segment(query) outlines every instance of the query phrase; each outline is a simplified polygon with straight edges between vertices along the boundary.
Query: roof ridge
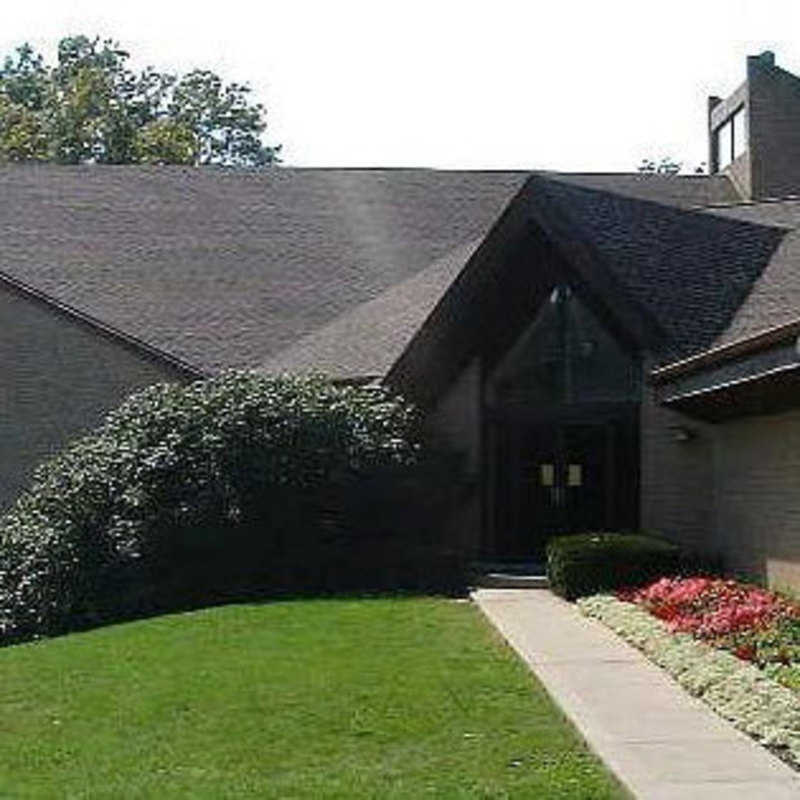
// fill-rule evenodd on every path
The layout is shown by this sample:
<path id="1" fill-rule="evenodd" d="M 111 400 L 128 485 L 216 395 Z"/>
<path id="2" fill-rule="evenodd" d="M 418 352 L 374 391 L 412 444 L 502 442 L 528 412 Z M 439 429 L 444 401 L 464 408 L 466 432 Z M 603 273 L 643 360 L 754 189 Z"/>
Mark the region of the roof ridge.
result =
<path id="1" fill-rule="evenodd" d="M 638 177 L 644 180 L 650 180 L 654 179 L 659 180 L 707 180 L 707 179 L 727 177 L 717 174 L 712 175 L 707 173 L 668 174 L 658 173 L 644 173 L 637 171 L 572 171 L 550 170 L 534 170 L 534 174 L 546 176 L 551 175 L 559 176 L 604 177 Z"/>
<path id="2" fill-rule="evenodd" d="M 683 206 L 683 210 L 690 211 L 722 209 L 768 205 L 774 205 L 790 202 L 800 202 L 800 194 L 789 194 L 779 196 L 755 199 L 741 199 L 726 201 L 711 201 Z M 623 196 L 634 201 L 659 204 L 674 208 L 680 207 L 659 198 L 639 197 L 622 194 L 613 187 L 603 186 L 594 186 L 575 183 L 569 183 L 571 187 L 580 190 Z M 626 176 L 635 176 L 639 173 L 563 173 L 551 172 L 536 172 L 537 176 L 552 180 L 557 180 L 559 176 L 603 177 Z M 715 178 L 733 183 L 729 176 L 721 174 L 705 175 L 663 176 L 665 180 L 696 178 L 706 179 Z M 644 175 L 643 180 L 658 176 Z"/>
<path id="3" fill-rule="evenodd" d="M 729 208 L 775 204 L 787 202 L 796 202 L 800 201 L 800 194 L 790 194 L 782 196 L 756 199 L 709 203 L 699 206 L 695 206 L 695 208 Z"/>
<path id="4" fill-rule="evenodd" d="M 527 175 L 534 174 L 535 170 L 523 167 L 513 168 L 480 168 L 458 167 L 410 166 L 356 166 L 352 165 L 344 166 L 303 166 L 281 165 L 276 168 L 280 170 L 305 171 L 353 171 L 368 172 L 372 171 L 385 172 L 411 171 L 418 172 L 444 172 L 470 174 L 523 174 Z"/>
<path id="5" fill-rule="evenodd" d="M 475 168 L 463 167 L 348 165 L 341 166 L 327 165 L 319 166 L 286 164 L 267 166 L 228 166 L 215 164 L 197 165 L 169 164 L 61 164 L 46 162 L 11 162 L 2 164 L 2 168 L 12 170 L 33 169 L 37 170 L 96 171 L 112 171 L 121 172 L 127 170 L 155 173 L 163 172 L 208 173 L 217 173 L 229 175 L 253 175 L 286 172 L 404 172 L 531 175 L 536 171 L 528 167 L 506 168 Z"/>

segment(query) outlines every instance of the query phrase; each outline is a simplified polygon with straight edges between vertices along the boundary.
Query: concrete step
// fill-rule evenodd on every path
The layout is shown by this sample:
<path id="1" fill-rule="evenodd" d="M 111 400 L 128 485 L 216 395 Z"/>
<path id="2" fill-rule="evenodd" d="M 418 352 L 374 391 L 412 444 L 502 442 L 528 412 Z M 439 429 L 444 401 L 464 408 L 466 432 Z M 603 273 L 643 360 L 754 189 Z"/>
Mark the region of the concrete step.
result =
<path id="1" fill-rule="evenodd" d="M 543 574 L 520 574 L 501 572 L 490 572 L 478 576 L 477 585 L 482 588 L 533 589 L 545 589 L 549 588 L 549 582 L 547 576 Z"/>

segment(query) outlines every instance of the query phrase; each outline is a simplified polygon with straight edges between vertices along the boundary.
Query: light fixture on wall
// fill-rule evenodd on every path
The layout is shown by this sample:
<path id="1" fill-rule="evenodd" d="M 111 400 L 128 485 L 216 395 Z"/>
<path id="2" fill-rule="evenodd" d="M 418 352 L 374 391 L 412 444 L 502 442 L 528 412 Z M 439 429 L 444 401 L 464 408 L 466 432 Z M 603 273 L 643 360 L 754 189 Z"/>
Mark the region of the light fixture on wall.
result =
<path id="1" fill-rule="evenodd" d="M 669 429 L 672 435 L 673 442 L 688 442 L 696 438 L 697 434 L 695 431 L 682 425 L 670 425 Z"/>

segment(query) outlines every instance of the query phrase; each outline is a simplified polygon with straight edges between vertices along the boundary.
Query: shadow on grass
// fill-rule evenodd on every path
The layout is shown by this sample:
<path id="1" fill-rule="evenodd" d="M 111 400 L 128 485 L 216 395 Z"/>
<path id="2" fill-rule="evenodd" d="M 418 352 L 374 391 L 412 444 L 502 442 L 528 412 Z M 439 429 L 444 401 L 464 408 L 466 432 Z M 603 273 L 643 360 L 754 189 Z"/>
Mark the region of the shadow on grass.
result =
<path id="1" fill-rule="evenodd" d="M 266 603 L 314 599 L 368 599 L 429 596 L 457 598 L 466 596 L 471 580 L 471 571 L 459 559 L 445 559 L 436 563 L 368 564 L 358 566 L 299 563 L 273 564 L 270 568 L 231 572 L 231 565 L 197 564 L 181 569 L 164 570 L 143 582 L 141 574 L 107 580 L 94 597 L 104 600 L 76 611 L 57 629 L 0 638 L 0 648 L 46 638 L 51 638 L 121 623 L 239 603 Z"/>

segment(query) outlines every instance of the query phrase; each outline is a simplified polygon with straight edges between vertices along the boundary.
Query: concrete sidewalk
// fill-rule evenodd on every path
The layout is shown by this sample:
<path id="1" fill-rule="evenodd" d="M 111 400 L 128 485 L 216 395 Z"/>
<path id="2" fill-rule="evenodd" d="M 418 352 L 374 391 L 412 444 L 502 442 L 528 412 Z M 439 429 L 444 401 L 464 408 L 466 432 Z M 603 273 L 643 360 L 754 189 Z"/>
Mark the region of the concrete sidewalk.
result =
<path id="1" fill-rule="evenodd" d="M 475 602 L 527 664 L 598 755 L 635 797 L 650 800 L 738 800 L 787 800 L 800 798 L 800 776 L 681 688 L 669 676 L 599 622 L 583 617 L 577 609 L 546 590 L 480 589 L 472 594 Z"/>

